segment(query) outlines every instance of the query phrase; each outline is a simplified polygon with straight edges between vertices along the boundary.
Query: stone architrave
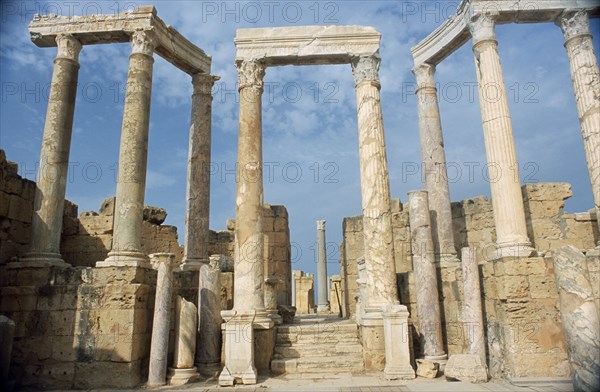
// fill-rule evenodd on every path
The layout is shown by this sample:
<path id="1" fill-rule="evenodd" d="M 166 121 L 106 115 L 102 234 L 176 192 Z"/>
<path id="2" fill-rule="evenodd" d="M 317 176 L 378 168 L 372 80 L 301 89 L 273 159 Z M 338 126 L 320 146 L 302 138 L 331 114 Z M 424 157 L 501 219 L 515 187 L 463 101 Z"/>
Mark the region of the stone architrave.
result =
<path id="1" fill-rule="evenodd" d="M 232 386 L 237 382 L 244 384 L 256 384 L 257 378 L 257 371 L 254 362 L 254 330 L 253 323 L 257 314 L 253 309 L 248 311 L 238 312 L 231 318 L 225 320 L 225 365 L 219 377 L 219 386 Z"/>
<path id="2" fill-rule="evenodd" d="M 12 350 L 15 327 L 15 322 L 3 315 L 0 315 L 0 383 L 5 386 L 9 385 L 8 379 L 12 354 Z"/>
<path id="3" fill-rule="evenodd" d="M 330 306 L 327 297 L 328 288 L 327 287 L 327 265 L 326 246 L 325 225 L 326 221 L 320 219 L 317 223 L 317 270 L 318 292 L 317 313 L 330 313 Z"/>
<path id="4" fill-rule="evenodd" d="M 198 329 L 198 344 L 196 347 L 196 364 L 199 370 L 204 375 L 209 376 L 213 376 L 220 371 L 222 339 L 221 325 L 222 321 L 221 314 L 221 298 L 220 266 L 223 255 L 211 255 L 209 263 L 201 266 L 199 273 L 199 305 L 198 314 L 199 318 Z"/>
<path id="5" fill-rule="evenodd" d="M 408 321 L 409 313 L 405 305 L 391 305 L 383 309 L 383 314 L 385 342 L 386 363 L 384 372 L 385 378 L 389 380 L 400 379 L 415 379 L 415 373 L 410 363 L 409 325 Z"/>
<path id="6" fill-rule="evenodd" d="M 173 367 L 169 368 L 168 379 L 169 385 L 180 385 L 199 380 L 199 376 L 197 369 L 194 365 L 194 360 L 196 348 L 197 322 L 198 312 L 195 304 L 187 300 L 182 296 L 178 296 L 176 300 L 175 321 L 175 346 Z"/>
<path id="7" fill-rule="evenodd" d="M 35 196 L 31 230 L 31 237 L 29 249 L 20 262 L 22 266 L 56 266 L 67 267 L 71 265 L 64 262 L 60 253 L 60 246 L 70 150 L 78 78 L 79 64 L 78 59 L 82 44 L 71 34 L 58 34 L 55 39 L 58 49 L 54 64 L 43 137 Z"/>
<path id="8" fill-rule="evenodd" d="M 166 385 L 167 362 L 168 356 L 171 307 L 171 302 L 173 287 L 173 276 L 172 272 L 174 263 L 174 254 L 170 253 L 157 253 L 149 256 L 158 271 L 152 330 L 148 384 L 148 386 Z"/>
<path id="9" fill-rule="evenodd" d="M 119 159 L 118 178 L 115 204 L 112 248 L 105 261 L 96 263 L 96 267 L 128 266 L 150 268 L 147 256 L 142 252 L 141 241 L 141 235 L 146 179 L 149 124 L 152 83 L 153 55 L 157 43 L 154 32 L 142 30 L 133 33 L 131 37 L 132 53 L 130 57 L 128 77 L 125 100 Z"/>
<path id="10" fill-rule="evenodd" d="M 572 370 L 574 387 L 576 391 L 589 392 L 600 390 L 600 321 L 587 266 L 586 256 L 573 246 L 567 245 L 555 251 L 553 259 L 554 269 L 559 294 L 561 319 L 567 345 L 570 365 Z"/>
<path id="11" fill-rule="evenodd" d="M 399 304 L 396 279 L 395 256 L 391 215 L 391 203 L 388 170 L 380 96 L 380 84 L 378 74 L 380 63 L 379 54 L 368 56 L 360 56 L 353 58 L 351 62 L 357 100 L 360 169 L 364 236 L 364 243 L 366 272 L 366 296 L 365 313 L 371 313 L 374 318 L 381 319 L 382 306 Z"/>
<path id="12" fill-rule="evenodd" d="M 422 174 L 429 197 L 429 205 L 431 212 L 432 235 L 433 237 L 436 260 L 447 262 L 458 262 L 457 253 L 454 240 L 450 194 L 447 174 L 446 161 L 440 114 L 434 76 L 436 67 L 430 64 L 424 63 L 414 67 L 413 72 L 417 82 L 417 99 L 422 166 Z"/>
<path id="13" fill-rule="evenodd" d="M 532 255 L 534 251 L 528 238 L 523 201 L 518 170 L 518 164 L 506 91 L 495 32 L 495 14 L 479 14 L 468 18 L 468 26 L 471 34 L 475 61 L 486 154 L 490 179 L 490 184 L 497 240 L 497 250 L 489 257 L 494 260 L 505 256 L 526 257 Z"/>
<path id="14" fill-rule="evenodd" d="M 443 345 L 441 325 L 441 318 L 435 260 L 430 221 L 427 190 L 416 190 L 408 193 L 409 199 L 409 214 L 414 277 L 415 277 L 416 299 L 419 321 L 422 349 L 425 359 L 440 363 L 441 368 L 447 358 Z"/>
<path id="15" fill-rule="evenodd" d="M 600 229 L 600 73 L 589 24 L 589 13 L 585 10 L 570 10 L 562 13 L 557 21 L 564 35 L 566 49 L 570 64 L 571 75 L 583 140 L 596 211 L 597 221 Z M 600 237 L 596 249 L 600 251 Z"/>
<path id="16" fill-rule="evenodd" d="M 202 263 L 208 263 L 209 222 L 210 204 L 210 172 L 211 150 L 211 139 L 212 87 L 219 77 L 200 73 L 192 76 L 193 93 L 192 98 L 192 104 L 188 159 L 186 198 L 186 219 L 183 262 L 182 269 L 199 269 Z"/>

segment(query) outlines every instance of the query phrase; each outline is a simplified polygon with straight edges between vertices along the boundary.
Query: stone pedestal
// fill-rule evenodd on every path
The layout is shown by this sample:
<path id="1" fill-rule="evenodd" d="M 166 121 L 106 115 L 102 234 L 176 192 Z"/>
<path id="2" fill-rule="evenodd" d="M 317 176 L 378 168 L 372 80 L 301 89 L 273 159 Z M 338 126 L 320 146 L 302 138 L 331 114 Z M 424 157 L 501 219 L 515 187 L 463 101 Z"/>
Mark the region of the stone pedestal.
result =
<path id="1" fill-rule="evenodd" d="M 15 323 L 10 319 L 3 315 L 0 315 L 0 384 L 4 386 L 9 386 L 9 373 L 12 354 L 12 350 L 15 327 Z"/>
<path id="2" fill-rule="evenodd" d="M 466 247 L 461 250 L 463 289 L 464 287 L 463 316 L 464 328 L 468 346 L 467 353 L 477 355 L 480 359 L 480 363 L 485 366 L 486 362 L 486 358 L 484 328 L 483 318 L 482 295 L 480 284 L 480 278 L 476 247 Z"/>
<path id="3" fill-rule="evenodd" d="M 327 297 L 327 263 L 326 248 L 327 248 L 325 232 L 325 225 L 326 221 L 320 219 L 317 223 L 317 274 L 318 290 L 317 313 L 330 313 L 330 306 Z"/>
<path id="4" fill-rule="evenodd" d="M 153 264 L 158 271 L 152 330 L 150 358 L 148 382 L 147 386 L 157 386 L 166 384 L 167 364 L 171 309 L 171 301 L 173 285 L 173 277 L 172 272 L 174 260 L 174 254 L 168 253 L 159 253 L 150 255 Z"/>
<path id="5" fill-rule="evenodd" d="M 254 331 L 253 324 L 256 315 L 255 311 L 236 312 L 234 311 L 223 311 L 223 317 L 225 320 L 225 365 L 219 377 L 219 386 L 232 386 L 237 382 L 244 384 L 256 384 L 257 378 L 257 371 L 254 364 Z"/>
<path id="6" fill-rule="evenodd" d="M 199 375 L 195 366 L 194 368 L 194 358 L 196 349 L 197 321 L 198 313 L 196 305 L 179 295 L 176 301 L 175 324 L 175 347 L 173 367 L 169 369 L 168 379 L 169 385 L 180 385 L 199 380 Z"/>
<path id="7" fill-rule="evenodd" d="M 560 302 L 560 311 L 565 338 L 568 347 L 569 361 L 572 368 L 574 389 L 578 391 L 600 391 L 600 322 L 589 274 L 585 255 L 569 244 L 555 251 L 553 261 Z"/>
<path id="8" fill-rule="evenodd" d="M 565 47 L 569 58 L 571 75 L 583 140 L 596 211 L 596 215 L 600 217 L 600 93 L 600 73 L 589 24 L 589 13 L 585 10 L 566 11 L 558 18 L 557 23 L 561 28 L 565 38 Z M 600 250 L 600 239 L 599 239 L 596 250 Z M 600 218 L 597 221 L 600 229 Z"/>
<path id="9" fill-rule="evenodd" d="M 416 92 L 419 121 L 419 128 L 423 177 L 428 194 L 431 213 L 432 234 L 436 259 L 443 262 L 458 262 L 457 253 L 454 243 L 454 236 L 452 222 L 451 204 L 447 174 L 446 161 L 440 114 L 434 77 L 436 66 L 424 63 L 413 68 L 413 73 L 416 78 L 418 87 Z"/>
<path id="10" fill-rule="evenodd" d="M 70 34 L 57 34 L 56 39 L 58 50 L 55 60 L 51 83 L 38 172 L 32 220 L 30 246 L 19 262 L 19 266 L 54 266 L 67 267 L 71 265 L 64 262 L 60 253 L 60 246 L 70 150 L 79 68 L 78 58 L 81 48 L 81 43 Z"/>
<path id="11" fill-rule="evenodd" d="M 447 358 L 443 346 L 441 326 L 441 318 L 435 260 L 431 230 L 427 191 L 420 191 L 408 192 L 409 197 L 411 240 L 413 263 L 416 291 L 416 298 L 419 322 L 419 330 L 421 337 L 422 352 L 427 360 L 440 363 L 441 368 Z"/>
<path id="12" fill-rule="evenodd" d="M 186 222 L 184 240 L 184 253 L 182 269 L 199 269 L 202 263 L 208 263 L 209 222 L 210 204 L 210 172 L 211 150 L 211 129 L 212 87 L 219 77 L 206 74 L 197 74 L 192 76 L 192 83 L 193 87 L 191 121 L 190 129 L 186 197 Z"/>
<path id="13" fill-rule="evenodd" d="M 528 257 L 534 252 L 528 239 L 518 166 L 507 97 L 494 29 L 495 23 L 493 15 L 475 15 L 469 21 L 468 27 L 471 33 L 475 60 L 481 111 L 489 174 L 492 201 L 497 238 L 497 250 L 491 255 L 492 259 L 508 256 L 517 257 Z"/>
<path id="14" fill-rule="evenodd" d="M 196 365 L 202 374 L 209 377 L 215 375 L 220 371 L 222 338 L 221 324 L 222 320 L 221 315 L 221 298 L 220 265 L 223 255 L 210 255 L 210 264 L 205 264 L 201 266 L 199 274 L 199 305 L 198 314 L 199 320 L 197 334 L 198 332 L 198 344 L 196 347 Z"/>
<path id="15" fill-rule="evenodd" d="M 153 32 L 142 30 L 133 33 L 131 38 L 132 52 L 130 58 L 122 128 L 114 214 L 113 239 L 112 247 L 106 260 L 96 263 L 96 267 L 129 266 L 151 268 L 147 258 L 143 253 L 141 245 L 141 231 L 143 215 L 146 178 L 151 95 L 152 86 L 153 54 L 157 42 Z"/>
<path id="16" fill-rule="evenodd" d="M 409 314 L 405 305 L 393 305 L 384 309 L 383 313 L 386 362 L 384 373 L 386 379 L 390 380 L 399 379 L 415 379 L 415 374 L 414 369 L 410 366 L 409 331 L 409 325 L 408 320 Z"/>

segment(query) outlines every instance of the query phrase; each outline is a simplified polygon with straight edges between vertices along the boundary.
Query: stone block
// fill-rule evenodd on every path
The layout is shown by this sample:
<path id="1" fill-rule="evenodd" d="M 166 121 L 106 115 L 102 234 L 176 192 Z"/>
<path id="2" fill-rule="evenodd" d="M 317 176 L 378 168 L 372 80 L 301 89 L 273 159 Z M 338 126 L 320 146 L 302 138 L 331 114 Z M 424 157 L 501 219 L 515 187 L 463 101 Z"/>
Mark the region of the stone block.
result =
<path id="1" fill-rule="evenodd" d="M 0 190 L 0 217 L 5 217 L 8 215 L 9 207 L 10 195 L 4 191 Z"/>
<path id="2" fill-rule="evenodd" d="M 447 380 L 451 381 L 455 380 L 462 381 L 467 381 L 473 383 L 484 383 L 488 381 L 487 367 L 481 360 L 481 359 L 478 355 L 464 354 L 456 354 L 449 357 L 444 372 Z"/>
<path id="3" fill-rule="evenodd" d="M 530 296 L 535 299 L 540 298 L 558 298 L 558 291 L 556 286 L 554 277 L 551 275 L 534 275 L 528 277 L 530 290 Z"/>
<path id="4" fill-rule="evenodd" d="M 439 368 L 439 363 L 434 362 L 424 359 L 417 359 L 416 361 L 417 365 L 417 369 L 416 374 L 420 377 L 433 379 L 437 377 Z"/>
<path id="5" fill-rule="evenodd" d="M 165 221 L 167 216 L 167 212 L 164 208 L 149 206 L 144 206 L 143 215 L 143 220 L 153 224 L 160 225 Z"/>
<path id="6" fill-rule="evenodd" d="M 27 223 L 31 223 L 32 219 L 33 209 L 33 202 L 26 200 L 21 197 L 17 195 L 11 195 L 10 198 L 8 212 L 7 217 L 21 222 Z"/>
<path id="7" fill-rule="evenodd" d="M 111 216 L 114 214 L 115 199 L 116 199 L 113 195 L 113 197 L 109 197 L 103 200 L 100 206 L 98 211 L 100 215 Z"/>

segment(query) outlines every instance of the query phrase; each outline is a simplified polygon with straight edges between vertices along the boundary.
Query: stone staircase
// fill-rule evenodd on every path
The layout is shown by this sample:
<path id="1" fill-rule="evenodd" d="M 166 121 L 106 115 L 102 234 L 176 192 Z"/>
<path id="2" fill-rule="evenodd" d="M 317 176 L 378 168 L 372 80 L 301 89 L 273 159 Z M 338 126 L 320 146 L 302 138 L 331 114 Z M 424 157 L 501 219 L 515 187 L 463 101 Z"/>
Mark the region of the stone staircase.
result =
<path id="1" fill-rule="evenodd" d="M 314 373 L 358 373 L 364 371 L 362 346 L 359 341 L 357 327 L 354 321 L 327 318 L 313 319 L 305 317 L 296 318 L 299 322 L 288 325 L 277 326 L 276 342 L 274 358 L 271 362 L 271 370 L 273 374 Z"/>

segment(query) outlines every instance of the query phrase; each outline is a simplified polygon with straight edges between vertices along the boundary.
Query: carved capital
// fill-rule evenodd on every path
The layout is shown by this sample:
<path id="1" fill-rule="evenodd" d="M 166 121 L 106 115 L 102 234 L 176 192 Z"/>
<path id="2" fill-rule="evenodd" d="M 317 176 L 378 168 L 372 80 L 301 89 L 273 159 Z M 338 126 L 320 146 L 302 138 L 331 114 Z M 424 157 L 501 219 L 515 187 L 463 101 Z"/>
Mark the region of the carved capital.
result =
<path id="1" fill-rule="evenodd" d="M 156 47 L 158 43 L 156 35 L 153 31 L 149 30 L 139 30 L 134 32 L 131 36 L 132 54 L 140 53 L 152 56 Z"/>
<path id="2" fill-rule="evenodd" d="M 412 72 L 415 76 L 417 83 L 417 89 L 425 88 L 426 87 L 435 88 L 435 81 L 434 77 L 436 68 L 436 66 L 431 64 L 423 63 L 416 66 L 412 69 Z"/>
<path id="3" fill-rule="evenodd" d="M 56 58 L 63 58 L 72 60 L 78 63 L 78 57 L 82 46 L 79 40 L 76 39 L 73 35 L 69 34 L 58 34 L 55 39 L 58 49 Z"/>
<path id="4" fill-rule="evenodd" d="M 320 230 L 325 230 L 325 226 L 326 222 L 325 220 L 318 220 L 317 223 L 317 229 Z"/>
<path id="5" fill-rule="evenodd" d="M 219 76 L 199 73 L 192 76 L 193 94 L 199 94 L 210 95 L 215 82 L 221 79 Z"/>
<path id="6" fill-rule="evenodd" d="M 496 41 L 495 29 L 495 21 L 498 15 L 499 14 L 492 12 L 483 14 L 469 15 L 467 18 L 467 25 L 469 29 L 470 33 L 472 37 L 472 41 L 473 45 L 474 45 L 480 42 L 487 41 L 491 40 Z"/>
<path id="7" fill-rule="evenodd" d="M 556 23 L 561 29 L 564 35 L 566 41 L 577 36 L 584 35 L 590 35 L 589 16 L 588 12 L 584 10 L 566 10 L 557 18 Z"/>
<path id="8" fill-rule="evenodd" d="M 351 60 L 352 71 L 356 86 L 362 82 L 367 81 L 379 82 L 378 72 L 380 67 L 381 58 L 377 53 L 376 55 L 355 57 Z"/>
<path id="9" fill-rule="evenodd" d="M 246 87 L 257 87 L 261 89 L 263 88 L 263 81 L 266 71 L 266 67 L 262 61 L 258 60 L 240 60 L 235 63 L 238 73 L 238 81 L 239 85 L 238 89 L 241 90 Z"/>

